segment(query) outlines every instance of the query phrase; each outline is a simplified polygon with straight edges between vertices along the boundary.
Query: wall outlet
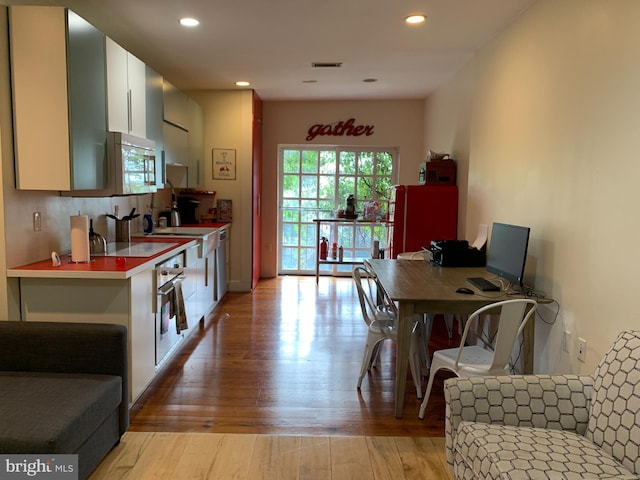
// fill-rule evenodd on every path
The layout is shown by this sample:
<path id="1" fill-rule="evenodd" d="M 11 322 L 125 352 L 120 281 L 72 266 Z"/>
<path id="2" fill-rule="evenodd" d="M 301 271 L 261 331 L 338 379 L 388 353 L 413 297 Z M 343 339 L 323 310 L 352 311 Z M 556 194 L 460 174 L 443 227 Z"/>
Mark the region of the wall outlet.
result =
<path id="1" fill-rule="evenodd" d="M 41 231 L 41 213 L 39 212 L 33 212 L 32 221 L 33 219 L 33 232 L 37 232 Z"/>
<path id="2" fill-rule="evenodd" d="M 562 350 L 567 353 L 569 353 L 569 349 L 571 337 L 571 333 L 567 330 L 565 330 L 563 334 L 562 341 Z"/>
<path id="3" fill-rule="evenodd" d="M 586 354 L 586 340 L 583 339 L 579 337 L 577 343 L 577 349 L 576 354 L 579 361 L 585 362 Z"/>

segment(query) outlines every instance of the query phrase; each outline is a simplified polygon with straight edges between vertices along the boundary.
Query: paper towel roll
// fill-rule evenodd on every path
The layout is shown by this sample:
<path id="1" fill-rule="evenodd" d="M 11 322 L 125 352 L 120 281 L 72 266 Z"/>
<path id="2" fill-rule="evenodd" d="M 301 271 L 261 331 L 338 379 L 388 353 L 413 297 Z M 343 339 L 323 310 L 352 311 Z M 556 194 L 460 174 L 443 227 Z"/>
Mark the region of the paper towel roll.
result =
<path id="1" fill-rule="evenodd" d="M 72 262 L 90 262 L 89 228 L 89 219 L 87 215 L 70 216 L 71 236 L 71 258 Z"/>

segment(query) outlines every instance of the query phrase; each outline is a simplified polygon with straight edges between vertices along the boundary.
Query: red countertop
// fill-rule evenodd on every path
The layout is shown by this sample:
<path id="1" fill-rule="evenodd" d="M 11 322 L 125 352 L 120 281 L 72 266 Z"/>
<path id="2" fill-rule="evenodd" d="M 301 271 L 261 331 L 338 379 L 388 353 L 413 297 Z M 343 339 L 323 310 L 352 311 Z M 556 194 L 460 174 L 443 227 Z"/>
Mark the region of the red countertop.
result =
<path id="1" fill-rule="evenodd" d="M 158 260 L 170 258 L 172 253 L 191 243 L 195 244 L 196 240 L 189 238 L 172 237 L 170 243 L 177 244 L 152 256 L 142 257 L 91 256 L 91 263 L 72 263 L 70 253 L 60 254 L 61 266 L 53 267 L 51 258 L 8 269 L 7 277 L 30 277 L 35 278 L 39 277 L 52 278 L 108 278 L 121 279 L 128 278 L 133 275 L 156 264 Z M 141 241 L 148 242 L 167 243 L 167 238 L 161 237 L 148 237 Z"/>

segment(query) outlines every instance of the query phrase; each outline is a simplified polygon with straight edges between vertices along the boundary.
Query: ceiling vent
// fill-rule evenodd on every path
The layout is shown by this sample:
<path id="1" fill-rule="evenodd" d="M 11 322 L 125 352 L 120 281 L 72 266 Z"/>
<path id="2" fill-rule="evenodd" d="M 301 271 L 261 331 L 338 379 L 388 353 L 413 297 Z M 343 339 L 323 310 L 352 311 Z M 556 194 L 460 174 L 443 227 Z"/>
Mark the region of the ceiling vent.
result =
<path id="1" fill-rule="evenodd" d="M 339 68 L 342 66 L 342 62 L 313 62 L 312 65 L 313 68 Z"/>

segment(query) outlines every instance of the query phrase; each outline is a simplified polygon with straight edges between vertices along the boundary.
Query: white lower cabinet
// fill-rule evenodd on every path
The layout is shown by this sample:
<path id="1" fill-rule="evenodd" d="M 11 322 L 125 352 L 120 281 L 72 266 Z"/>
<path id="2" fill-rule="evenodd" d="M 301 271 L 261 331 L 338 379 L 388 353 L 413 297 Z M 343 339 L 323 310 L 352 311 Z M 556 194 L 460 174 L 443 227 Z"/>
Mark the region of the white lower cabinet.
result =
<path id="1" fill-rule="evenodd" d="M 202 310 L 198 296 L 198 293 L 203 283 L 204 264 L 203 259 L 198 258 L 198 247 L 194 246 L 187 249 L 186 254 L 186 264 L 184 285 L 183 292 L 185 303 L 185 307 L 187 315 L 187 320 L 189 324 L 187 335 L 195 331 L 197 323 L 203 315 Z"/>
<path id="2" fill-rule="evenodd" d="M 203 260 L 205 269 L 203 277 L 203 288 L 198 290 L 199 301 L 201 304 L 202 312 L 206 320 L 217 304 L 217 300 L 215 298 L 216 274 L 216 259 L 215 250 L 212 250 Z"/>
<path id="3" fill-rule="evenodd" d="M 156 375 L 156 321 L 155 312 L 157 299 L 155 269 L 153 265 L 125 279 L 25 277 L 20 277 L 20 289 L 22 321 L 33 321 L 106 323 L 123 325 L 128 328 L 129 342 L 129 380 L 130 402 L 135 402 Z M 189 328 L 184 331 L 185 338 L 198 329 L 198 323 L 203 316 L 207 316 L 214 309 L 215 249 L 199 258 L 197 245 L 186 249 L 186 261 L 185 278 L 181 284 Z"/>
<path id="4" fill-rule="evenodd" d="M 149 384 L 155 375 L 155 317 L 151 306 L 156 300 L 156 293 L 153 289 L 155 270 L 151 268 L 125 279 L 27 278 L 20 278 L 22 321 L 41 321 L 107 323 L 123 325 L 127 327 L 129 336 L 129 381 L 130 399 L 133 403 Z"/>

